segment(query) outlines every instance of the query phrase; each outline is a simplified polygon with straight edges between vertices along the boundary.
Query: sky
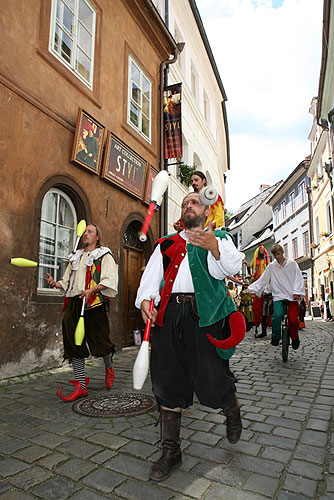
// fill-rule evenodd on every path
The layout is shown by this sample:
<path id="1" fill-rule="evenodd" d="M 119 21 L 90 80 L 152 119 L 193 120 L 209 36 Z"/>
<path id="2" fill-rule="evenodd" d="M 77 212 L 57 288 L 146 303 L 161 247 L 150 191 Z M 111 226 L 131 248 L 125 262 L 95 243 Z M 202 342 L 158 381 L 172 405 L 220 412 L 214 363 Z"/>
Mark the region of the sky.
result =
<path id="1" fill-rule="evenodd" d="M 309 113 L 312 98 L 318 95 L 321 56 L 323 0 L 196 0 L 223 84 L 228 100 L 226 104 L 229 130 L 231 169 L 227 174 L 226 195 L 226 208 L 235 212 L 240 205 L 259 193 L 261 184 L 272 184 L 285 179 L 310 152 L 310 142 L 308 138 L 312 125 L 312 117 Z"/>

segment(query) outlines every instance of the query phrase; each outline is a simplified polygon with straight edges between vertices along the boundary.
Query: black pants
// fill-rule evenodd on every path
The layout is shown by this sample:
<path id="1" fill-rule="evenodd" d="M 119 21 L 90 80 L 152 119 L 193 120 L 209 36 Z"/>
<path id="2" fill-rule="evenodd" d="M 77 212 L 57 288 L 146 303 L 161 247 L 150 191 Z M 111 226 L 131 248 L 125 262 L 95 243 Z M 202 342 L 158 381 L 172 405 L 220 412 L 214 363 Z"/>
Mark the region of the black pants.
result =
<path id="1" fill-rule="evenodd" d="M 74 336 L 75 330 L 80 316 L 82 304 L 82 300 L 77 297 L 69 299 L 64 315 L 62 323 L 62 327 L 64 348 L 64 359 L 81 358 L 86 358 L 92 355 L 98 357 L 107 355 L 114 352 L 114 345 L 110 339 L 110 330 L 105 303 L 99 306 L 88 310 L 84 312 L 85 332 L 85 337 L 81 346 L 75 345 Z"/>
<path id="2" fill-rule="evenodd" d="M 164 327 L 155 326 L 151 340 L 151 375 L 153 387 L 153 392 L 160 404 L 168 408 L 186 408 L 192 405 L 194 391 L 201 404 L 215 409 L 228 407 L 236 391 L 233 374 L 229 370 L 229 362 L 219 357 L 215 348 L 206 337 L 207 333 L 220 340 L 227 338 L 230 334 L 228 322 L 223 320 L 208 327 L 199 327 L 198 322 L 191 313 L 192 305 L 188 303 L 183 304 L 169 303 L 164 314 Z"/>

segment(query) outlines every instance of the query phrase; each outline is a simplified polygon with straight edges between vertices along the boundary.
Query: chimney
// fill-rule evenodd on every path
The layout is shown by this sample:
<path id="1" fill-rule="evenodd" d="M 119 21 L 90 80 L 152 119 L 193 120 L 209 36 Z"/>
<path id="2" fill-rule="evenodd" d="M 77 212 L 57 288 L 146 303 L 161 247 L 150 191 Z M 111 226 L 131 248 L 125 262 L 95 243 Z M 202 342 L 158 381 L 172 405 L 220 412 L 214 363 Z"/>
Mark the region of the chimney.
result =
<path id="1" fill-rule="evenodd" d="M 261 193 L 266 190 L 266 189 L 270 187 L 270 185 L 266 184 L 261 184 L 260 187 L 260 191 Z"/>

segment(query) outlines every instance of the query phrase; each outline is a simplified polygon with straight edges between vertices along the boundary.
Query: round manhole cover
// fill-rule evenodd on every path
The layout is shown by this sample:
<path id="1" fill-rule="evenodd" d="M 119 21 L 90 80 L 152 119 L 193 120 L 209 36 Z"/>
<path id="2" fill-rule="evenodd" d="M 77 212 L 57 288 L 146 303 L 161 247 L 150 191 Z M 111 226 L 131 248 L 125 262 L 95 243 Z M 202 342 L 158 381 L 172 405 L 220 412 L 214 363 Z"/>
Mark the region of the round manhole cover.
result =
<path id="1" fill-rule="evenodd" d="M 82 415 L 96 417 L 119 417 L 143 414 L 156 409 L 156 401 L 154 397 L 141 394 L 131 393 L 111 393 L 113 394 L 99 395 L 79 400 L 73 404 L 72 409 L 76 412 Z"/>

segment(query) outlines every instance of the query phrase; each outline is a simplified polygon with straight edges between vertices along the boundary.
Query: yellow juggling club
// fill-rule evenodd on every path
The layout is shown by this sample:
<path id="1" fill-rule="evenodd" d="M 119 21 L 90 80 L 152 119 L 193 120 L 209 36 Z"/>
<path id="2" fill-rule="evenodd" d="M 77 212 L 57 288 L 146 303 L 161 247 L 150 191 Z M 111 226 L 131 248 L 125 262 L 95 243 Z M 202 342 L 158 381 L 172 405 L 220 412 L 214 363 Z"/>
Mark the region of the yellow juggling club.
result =
<path id="1" fill-rule="evenodd" d="M 81 345 L 83 341 L 85 334 L 84 314 L 85 302 L 85 298 L 84 296 L 82 305 L 81 314 L 76 327 L 75 334 L 75 345 Z"/>
<path id="2" fill-rule="evenodd" d="M 79 242 L 81 237 L 85 231 L 86 229 L 86 221 L 82 219 L 78 224 L 77 227 L 77 235 L 73 251 L 73 253 L 75 253 L 78 247 Z"/>
<path id="3" fill-rule="evenodd" d="M 17 257 L 19 258 L 11 258 L 9 261 L 9 263 L 18 267 L 38 267 L 38 262 L 23 258 Z"/>

